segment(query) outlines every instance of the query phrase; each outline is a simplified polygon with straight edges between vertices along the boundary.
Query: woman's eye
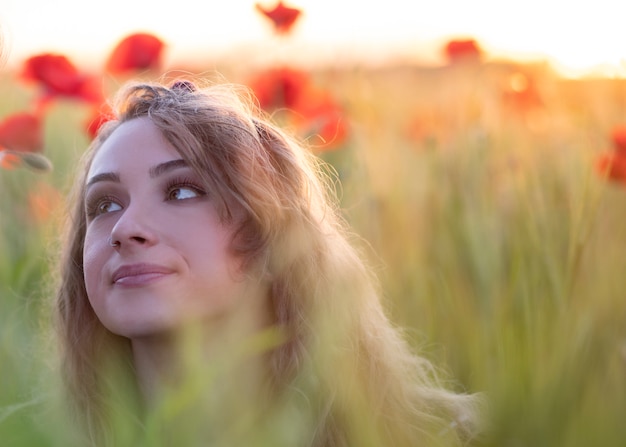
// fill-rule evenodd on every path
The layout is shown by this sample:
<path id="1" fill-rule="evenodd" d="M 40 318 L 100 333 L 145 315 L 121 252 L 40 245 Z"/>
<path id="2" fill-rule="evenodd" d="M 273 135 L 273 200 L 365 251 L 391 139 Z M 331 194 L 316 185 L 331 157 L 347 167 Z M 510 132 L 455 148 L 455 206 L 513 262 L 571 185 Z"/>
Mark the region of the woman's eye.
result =
<path id="1" fill-rule="evenodd" d="M 122 206 L 117 202 L 111 198 L 103 197 L 87 205 L 86 213 L 88 218 L 92 219 L 98 216 L 116 211 L 122 210 Z"/>
<path id="2" fill-rule="evenodd" d="M 121 205 L 113 201 L 109 200 L 103 200 L 98 203 L 95 212 L 96 215 L 99 215 L 109 213 L 114 211 L 118 211 L 122 209 Z"/>
<path id="3" fill-rule="evenodd" d="M 182 200 L 194 198 L 199 197 L 204 194 L 196 188 L 189 186 L 176 186 L 178 187 L 173 187 L 169 189 L 167 197 L 168 200 Z"/>

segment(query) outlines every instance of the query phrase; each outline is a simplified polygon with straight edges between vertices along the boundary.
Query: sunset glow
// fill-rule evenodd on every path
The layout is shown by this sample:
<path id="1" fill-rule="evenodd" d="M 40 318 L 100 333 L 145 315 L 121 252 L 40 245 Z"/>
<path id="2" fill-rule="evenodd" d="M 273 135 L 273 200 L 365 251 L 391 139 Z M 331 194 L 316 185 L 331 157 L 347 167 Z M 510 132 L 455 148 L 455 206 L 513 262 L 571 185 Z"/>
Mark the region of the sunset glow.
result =
<path id="1" fill-rule="evenodd" d="M 623 46 L 626 30 L 622 25 L 619 3 L 612 0 L 569 2 L 560 0 L 549 2 L 534 0 L 523 2 L 484 0 L 466 1 L 412 2 L 404 0 L 388 0 L 383 3 L 323 0 L 294 0 L 286 3 L 304 11 L 288 43 L 279 41 L 251 0 L 236 0 L 224 2 L 178 0 L 175 7 L 156 7 L 153 1 L 139 0 L 134 1 L 110 0 L 97 8 L 78 0 L 61 0 L 54 2 L 41 2 L 33 0 L 5 0 L 0 8 L 0 22 L 8 64 L 16 64 L 30 55 L 41 52 L 57 52 L 65 54 L 84 64 L 98 63 L 118 39 L 131 32 L 148 31 L 161 37 L 168 45 L 167 57 L 171 61 L 212 59 L 244 49 L 259 56 L 280 57 L 303 63 L 348 61 L 371 62 L 399 59 L 428 64 L 441 63 L 441 47 L 448 38 L 467 35 L 479 41 L 488 58 L 533 61 L 547 60 L 568 75 L 577 76 L 592 73 L 623 77 L 626 73 L 626 51 Z M 259 1 L 264 5 L 274 5 L 273 1 Z"/>

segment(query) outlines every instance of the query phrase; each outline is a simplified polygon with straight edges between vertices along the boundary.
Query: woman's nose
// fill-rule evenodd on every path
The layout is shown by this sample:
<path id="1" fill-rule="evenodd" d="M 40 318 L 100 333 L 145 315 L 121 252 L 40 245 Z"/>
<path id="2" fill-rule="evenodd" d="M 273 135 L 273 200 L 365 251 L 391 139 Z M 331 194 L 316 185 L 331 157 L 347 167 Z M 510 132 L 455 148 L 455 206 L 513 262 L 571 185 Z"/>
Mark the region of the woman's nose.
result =
<path id="1" fill-rule="evenodd" d="M 148 209 L 138 204 L 131 204 L 122 211 L 121 215 L 113 227 L 111 233 L 111 245 L 119 249 L 125 246 L 133 245 L 137 246 L 144 245 L 146 246 L 153 245 L 157 240 L 156 232 L 154 226 L 154 219 Z"/>

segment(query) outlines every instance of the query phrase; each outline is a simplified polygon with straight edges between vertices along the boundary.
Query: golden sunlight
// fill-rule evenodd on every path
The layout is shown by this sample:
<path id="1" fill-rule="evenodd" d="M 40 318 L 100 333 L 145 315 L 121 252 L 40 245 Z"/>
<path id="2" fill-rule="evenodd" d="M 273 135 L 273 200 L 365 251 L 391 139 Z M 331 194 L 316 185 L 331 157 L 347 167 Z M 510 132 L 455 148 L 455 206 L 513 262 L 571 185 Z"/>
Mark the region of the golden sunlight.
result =
<path id="1" fill-rule="evenodd" d="M 37 0 L 5 0 L 0 8 L 0 25 L 9 64 L 16 63 L 33 54 L 43 52 L 63 53 L 84 63 L 95 63 L 124 35 L 137 31 L 147 31 L 158 35 L 167 43 L 169 60 L 197 59 L 233 54 L 239 49 L 256 50 L 303 63 L 348 61 L 373 62 L 402 59 L 428 64 L 441 63 L 441 47 L 447 39 L 459 36 L 476 38 L 489 58 L 528 61 L 548 61 L 567 76 L 599 75 L 608 76 L 626 76 L 626 51 L 623 46 L 626 36 L 626 28 L 622 26 L 620 6 L 614 0 L 550 1 L 529 0 L 522 2 L 492 0 L 419 2 L 392 0 L 377 2 L 322 0 L 289 0 L 285 4 L 302 9 L 304 13 L 289 41 L 283 40 L 278 52 L 277 39 L 255 9 L 255 0 L 233 0 L 221 2 L 180 0 L 167 7 L 156 7 L 152 0 L 109 0 L 96 10 L 79 0 L 60 0 L 53 2 L 41 2 Z M 258 0 L 262 5 L 272 6 L 275 0 Z"/>

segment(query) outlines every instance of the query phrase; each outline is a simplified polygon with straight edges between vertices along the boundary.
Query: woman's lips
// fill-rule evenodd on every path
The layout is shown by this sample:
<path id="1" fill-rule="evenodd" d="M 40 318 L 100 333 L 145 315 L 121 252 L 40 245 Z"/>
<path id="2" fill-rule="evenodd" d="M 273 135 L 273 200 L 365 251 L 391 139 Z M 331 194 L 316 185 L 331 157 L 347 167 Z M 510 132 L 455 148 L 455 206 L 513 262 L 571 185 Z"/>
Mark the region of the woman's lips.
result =
<path id="1" fill-rule="evenodd" d="M 129 286 L 140 286 L 149 284 L 175 272 L 171 269 L 157 264 L 141 263 L 120 266 L 114 271 L 112 277 L 112 283 L 116 285 Z"/>

